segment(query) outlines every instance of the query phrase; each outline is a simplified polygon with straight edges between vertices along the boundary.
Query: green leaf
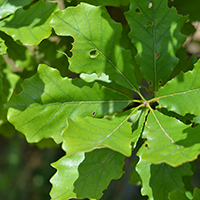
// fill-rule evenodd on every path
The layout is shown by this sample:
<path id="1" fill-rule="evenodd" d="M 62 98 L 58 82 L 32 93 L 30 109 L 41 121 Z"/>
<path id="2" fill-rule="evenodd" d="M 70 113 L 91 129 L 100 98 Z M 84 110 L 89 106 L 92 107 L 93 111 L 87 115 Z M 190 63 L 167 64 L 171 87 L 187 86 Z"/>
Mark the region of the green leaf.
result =
<path id="1" fill-rule="evenodd" d="M 180 33 L 181 28 L 188 17 L 184 17 L 177 15 L 175 7 L 170 9 L 167 6 L 167 0 L 148 1 L 144 0 L 131 0 L 130 11 L 126 13 L 126 17 L 131 29 L 129 36 L 132 42 L 137 49 L 138 53 L 135 58 L 137 62 L 140 66 L 142 72 L 145 78 L 148 82 L 151 88 L 156 92 L 159 88 L 169 77 L 172 71 L 178 62 L 178 60 L 175 55 L 176 52 L 187 38 Z"/>
<path id="2" fill-rule="evenodd" d="M 1 37 L 0 39 L 0 55 L 3 55 L 7 53 L 7 45 L 6 47 L 5 42 Z"/>
<path id="3" fill-rule="evenodd" d="M 189 0 L 191 1 L 184 0 L 180 1 L 178 0 L 172 0 L 174 1 L 169 1 L 169 5 L 172 6 L 176 7 L 178 11 L 178 13 L 183 15 L 187 15 L 189 14 L 190 21 L 199 21 L 200 19 L 199 11 L 200 3 L 198 0 Z"/>
<path id="4" fill-rule="evenodd" d="M 25 10 L 22 8 L 18 9 L 15 13 L 15 14 L 5 19 L 0 22 L 0 30 L 4 32 L 13 37 L 14 40 L 19 40 L 25 45 L 33 46 L 38 44 L 45 38 L 49 37 L 51 33 L 51 27 L 49 26 L 50 16 L 57 8 L 57 4 L 45 2 L 40 0 L 40 1 L 31 6 L 29 9 Z"/>
<path id="5" fill-rule="evenodd" d="M 131 123 L 127 122 L 130 115 L 131 115 L 138 110 L 134 109 L 131 113 L 128 110 L 128 115 L 124 113 L 111 119 L 103 118 L 105 119 L 97 119 L 89 117 L 83 118 L 77 117 L 76 121 L 68 119 L 68 126 L 62 134 L 63 138 L 63 148 L 67 153 L 67 155 L 71 155 L 77 152 L 84 151 L 90 151 L 96 148 L 102 147 L 106 147 L 121 153 L 127 156 L 131 155 L 132 146 L 131 145 L 131 141 L 138 138 L 138 134 L 131 134 Z"/>
<path id="6" fill-rule="evenodd" d="M 188 175 L 192 175 L 191 167 L 189 163 L 187 163 L 175 168 L 163 163 L 163 164 L 158 165 L 154 165 L 150 163 L 147 161 L 140 159 L 140 160 L 136 167 L 136 170 L 139 174 L 142 180 L 142 189 L 141 191 L 142 195 L 148 195 L 149 199 L 150 200 L 168 200 L 168 193 L 173 191 L 176 189 L 181 192 L 184 192 L 184 185 L 182 179 L 182 177 Z"/>
<path id="7" fill-rule="evenodd" d="M 27 5 L 33 1 L 31 0 L 6 0 L 6 1 L 4 0 L 4 2 L 0 7 L 0 19 L 5 17 L 9 15 L 14 13 L 17 9 L 21 8 L 26 5 Z"/>
<path id="8" fill-rule="evenodd" d="M 200 194 L 200 189 L 196 187 L 194 189 L 193 196 L 193 200 L 199 200 Z"/>
<path id="9" fill-rule="evenodd" d="M 67 123 L 66 118 L 69 117 L 74 120 L 77 115 L 82 116 L 91 116 L 99 117 L 119 111 L 130 103 L 130 101 L 127 97 L 112 90 L 100 86 L 96 83 L 87 83 L 79 79 L 74 80 L 67 78 L 62 78 L 57 70 L 43 64 L 38 66 L 38 73 L 30 78 L 25 80 L 22 84 L 23 91 L 19 94 L 14 94 L 7 106 L 10 107 L 8 114 L 8 119 L 16 128 L 16 129 L 25 134 L 29 142 L 37 142 L 42 139 L 52 137 L 56 143 L 62 142 L 61 133 L 65 127 L 66 129 Z"/>
<path id="10" fill-rule="evenodd" d="M 118 1 L 114 0 L 81 0 L 81 2 L 84 2 L 98 6 L 100 5 L 111 6 L 117 6 L 115 7 L 123 6 L 127 6 L 130 2 L 130 0 L 116 0 Z"/>
<path id="11" fill-rule="evenodd" d="M 147 140 L 143 146 L 139 151 L 139 155 L 142 155 L 142 159 L 143 159 L 154 164 L 159 164 L 164 162 L 172 166 L 177 166 L 185 162 L 191 161 L 197 158 L 197 157 L 200 152 L 200 141 L 198 135 L 200 129 L 200 125 L 193 128 L 188 125 L 186 125 L 174 118 L 166 116 L 157 111 L 153 110 L 148 115 L 147 123 L 147 127 L 148 131 Z"/>
<path id="12" fill-rule="evenodd" d="M 157 99 L 160 106 L 164 107 L 181 115 L 186 115 L 184 114 L 188 113 L 196 115 L 200 115 L 200 105 L 199 101 L 200 97 L 200 91 L 199 93 L 200 87 L 200 61 L 198 61 L 195 65 L 193 71 L 189 71 L 186 73 L 181 73 L 176 77 L 167 83 L 164 87 L 160 88 L 160 89 L 157 94 Z"/>
<path id="13" fill-rule="evenodd" d="M 119 179 L 123 173 L 122 168 L 124 164 L 124 156 L 118 153 L 108 149 L 101 149 L 88 153 L 77 153 L 70 157 L 65 156 L 55 163 L 51 165 L 56 168 L 57 172 L 50 181 L 53 185 L 53 187 L 50 194 L 53 200 L 64 200 L 72 198 L 77 198 L 81 199 L 88 198 L 100 199 L 102 195 L 102 191 L 107 188 L 108 185 L 112 179 Z"/>
<path id="14" fill-rule="evenodd" d="M 119 84 L 123 86 L 133 90 L 138 89 L 136 82 L 134 77 L 133 68 L 130 62 L 131 58 L 131 52 L 126 50 L 120 47 L 120 38 L 122 30 L 122 26 L 112 20 L 104 7 L 96 7 L 82 3 L 76 7 L 69 7 L 65 10 L 56 12 L 52 15 L 52 19 L 50 24 L 55 30 L 56 34 L 61 35 L 68 35 L 73 36 L 75 41 L 72 48 L 73 56 L 69 60 L 70 66 L 70 70 L 77 73 L 86 73 L 88 74 L 95 73 L 99 76 L 104 73 L 109 76 L 110 81 L 115 80 Z"/>
<path id="15" fill-rule="evenodd" d="M 183 193 L 176 189 L 175 191 L 169 193 L 169 200 L 189 200 L 185 194 L 186 193 Z"/>

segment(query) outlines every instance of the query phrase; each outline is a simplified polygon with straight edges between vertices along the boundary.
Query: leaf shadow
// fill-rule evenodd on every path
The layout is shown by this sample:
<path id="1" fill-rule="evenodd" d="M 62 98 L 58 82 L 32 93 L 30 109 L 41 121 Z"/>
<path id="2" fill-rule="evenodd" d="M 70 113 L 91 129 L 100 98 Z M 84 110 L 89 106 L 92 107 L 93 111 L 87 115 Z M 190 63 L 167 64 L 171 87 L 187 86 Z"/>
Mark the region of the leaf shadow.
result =
<path id="1" fill-rule="evenodd" d="M 194 144 L 200 143 L 200 139 L 199 135 L 200 131 L 200 125 L 198 125 L 194 127 L 185 128 L 187 129 L 183 130 L 182 134 L 185 134 L 186 138 L 185 136 L 185 139 L 180 140 L 176 142 L 177 145 L 184 146 L 186 148 L 194 146 Z M 200 150 L 200 145 L 199 148 Z"/>

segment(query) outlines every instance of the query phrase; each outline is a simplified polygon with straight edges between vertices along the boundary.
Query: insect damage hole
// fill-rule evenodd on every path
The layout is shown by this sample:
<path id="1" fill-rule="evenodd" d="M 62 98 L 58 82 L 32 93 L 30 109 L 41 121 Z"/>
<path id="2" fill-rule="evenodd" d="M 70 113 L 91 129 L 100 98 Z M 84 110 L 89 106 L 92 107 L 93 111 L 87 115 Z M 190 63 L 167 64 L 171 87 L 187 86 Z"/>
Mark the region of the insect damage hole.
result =
<path id="1" fill-rule="evenodd" d="M 146 24 L 145 26 L 148 27 L 152 27 L 153 25 L 153 23 L 150 19 Z"/>
<path id="2" fill-rule="evenodd" d="M 92 114 L 92 116 L 95 116 L 96 112 L 94 111 Z"/>
<path id="3" fill-rule="evenodd" d="M 151 3 L 149 3 L 148 6 L 149 9 L 152 8 L 153 4 Z"/>
<path id="4" fill-rule="evenodd" d="M 139 8 L 136 8 L 135 11 L 136 13 L 141 14 L 141 12 Z"/>
<path id="5" fill-rule="evenodd" d="M 95 58 L 98 57 L 99 53 L 96 49 L 94 49 L 90 51 L 90 56 L 91 58 Z"/>

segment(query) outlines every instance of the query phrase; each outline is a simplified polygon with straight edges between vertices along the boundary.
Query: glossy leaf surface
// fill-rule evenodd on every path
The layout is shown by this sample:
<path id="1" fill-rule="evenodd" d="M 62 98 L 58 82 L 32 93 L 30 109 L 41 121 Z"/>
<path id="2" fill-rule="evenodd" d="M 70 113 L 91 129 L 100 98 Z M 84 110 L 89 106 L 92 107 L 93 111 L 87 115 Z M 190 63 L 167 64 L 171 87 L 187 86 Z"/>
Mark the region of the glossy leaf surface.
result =
<path id="1" fill-rule="evenodd" d="M 69 35 L 74 37 L 75 42 L 73 43 L 73 47 L 72 51 L 73 55 L 69 60 L 70 66 L 70 70 L 77 73 L 85 73 L 90 74 L 94 72 L 95 73 L 100 76 L 102 72 L 109 76 L 109 80 L 115 80 L 119 84 L 133 90 L 138 89 L 136 82 L 134 77 L 133 68 L 130 62 L 131 56 L 130 50 L 129 52 L 120 47 L 120 38 L 122 30 L 121 25 L 113 21 L 108 14 L 105 8 L 101 7 L 96 7 L 82 3 L 76 7 L 70 7 L 63 11 L 56 12 L 52 15 L 52 19 L 50 23 L 53 28 L 58 35 L 66 36 Z"/>
<path id="2" fill-rule="evenodd" d="M 50 36 L 51 32 L 51 28 L 49 25 L 50 17 L 51 13 L 57 9 L 57 4 L 40 1 L 30 7 L 26 11 L 22 8 L 18 9 L 14 14 L 0 22 L 0 30 L 4 32 L 13 37 L 14 40 L 19 40 L 25 45 L 33 46 L 38 44 L 44 39 Z"/>
<path id="3" fill-rule="evenodd" d="M 181 27 L 188 18 L 177 15 L 175 8 L 168 9 L 167 4 L 167 0 L 148 1 L 144 0 L 131 0 L 130 11 L 126 13 L 126 17 L 131 29 L 129 36 L 132 42 L 137 49 L 138 53 L 135 58 L 140 67 L 141 70 L 153 91 L 157 91 L 161 85 L 167 80 L 178 61 L 175 55 L 176 51 L 181 47 L 186 38 L 180 32 Z"/>
<path id="4" fill-rule="evenodd" d="M 39 66 L 38 73 L 29 79 L 26 79 L 22 85 L 23 91 L 19 94 L 13 94 L 12 98 L 8 105 L 10 107 L 8 117 L 9 121 L 20 131 L 25 134 L 29 142 L 36 142 L 44 138 L 52 137 L 57 143 L 61 143 L 61 132 L 67 125 L 66 117 L 74 119 L 76 115 L 83 116 L 91 116 L 100 117 L 120 110 L 129 104 L 130 100 L 125 96 L 104 87 L 100 88 L 97 83 L 87 83 L 78 79 L 74 80 L 66 78 L 62 78 L 57 70 L 49 67 L 43 64 Z"/>
<path id="5" fill-rule="evenodd" d="M 102 195 L 102 191 L 107 188 L 108 185 L 112 179 L 119 179 L 123 173 L 122 168 L 124 164 L 124 156 L 118 153 L 108 149 L 101 149 L 88 153 L 79 153 L 74 155 L 70 157 L 65 156 L 55 163 L 51 164 L 58 170 L 51 180 L 53 187 L 50 194 L 51 194 L 52 199 L 61 200 L 65 200 L 71 198 L 77 198 L 81 199 L 88 198 L 100 199 Z"/>
<path id="6" fill-rule="evenodd" d="M 200 61 L 199 61 L 195 64 L 195 68 L 191 71 L 186 72 L 188 73 L 181 73 L 176 77 L 170 81 L 162 88 L 158 91 L 157 96 L 158 101 L 161 106 L 166 108 L 179 114 L 184 115 L 187 113 L 195 114 L 196 115 L 200 115 L 200 105 L 199 101 L 200 97 Z"/>

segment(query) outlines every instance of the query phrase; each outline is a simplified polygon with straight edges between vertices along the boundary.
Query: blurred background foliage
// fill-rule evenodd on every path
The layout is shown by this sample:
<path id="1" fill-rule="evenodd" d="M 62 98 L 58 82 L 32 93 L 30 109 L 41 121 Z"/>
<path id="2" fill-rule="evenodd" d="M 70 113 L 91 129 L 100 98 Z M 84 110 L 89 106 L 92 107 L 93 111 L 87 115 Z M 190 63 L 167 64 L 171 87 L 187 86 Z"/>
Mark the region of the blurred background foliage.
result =
<path id="1" fill-rule="evenodd" d="M 45 200 L 50 199 L 49 193 L 51 189 L 50 179 L 56 171 L 56 170 L 49 165 L 64 155 L 60 145 L 56 145 L 52 140 L 44 140 L 37 144 L 28 144 L 22 134 L 16 131 L 12 125 L 7 122 L 6 117 L 6 110 L 2 107 L 0 107 L 0 198 L 4 200 Z M 16 94 L 21 91 L 21 83 L 24 79 L 29 77 L 36 73 L 38 64 L 43 63 L 58 69 L 63 77 L 67 76 L 72 78 L 79 75 L 72 73 L 68 70 L 68 60 L 66 56 L 72 56 L 71 50 L 72 48 L 73 38 L 69 37 L 57 37 L 53 31 L 50 38 L 43 40 L 38 46 L 32 47 L 23 46 L 19 43 L 14 41 L 11 37 L 0 31 L 0 37 L 4 39 L 8 48 L 7 54 L 3 57 L 6 62 L 3 67 L 2 73 L 6 79 L 3 79 L 4 89 L 3 93 L 0 97 L 1 105 L 8 100 L 14 88 Z M 200 5 L 200 1 L 194 0 L 169 0 L 168 5 L 176 7 L 178 13 L 184 15 L 189 14 L 189 19 L 181 31 L 188 37 L 183 47 L 176 53 L 180 60 L 178 65 L 173 72 L 171 78 L 176 75 L 181 71 L 191 70 L 193 65 L 200 56 L 200 15 L 199 11 Z M 113 180 L 106 191 L 104 191 L 105 194 L 101 200 L 144 200 L 148 198 L 140 195 L 140 179 L 136 171 L 131 170 L 138 160 L 134 153 L 138 150 L 134 150 L 132 157 L 126 159 L 124 168 L 125 174 L 118 180 Z M 112 18 L 123 25 L 123 32 L 121 41 L 121 45 L 127 49 L 131 49 L 133 58 L 136 53 L 135 47 L 131 43 L 128 37 L 129 28 L 123 13 L 129 10 L 128 4 L 129 0 L 126 0 L 121 7 L 114 7 L 108 4 L 106 7 Z M 200 187 L 200 162 L 199 159 L 191 163 L 195 172 L 191 180 L 194 186 Z M 76 0 L 57 0 L 60 9 L 64 9 L 69 6 L 74 6 L 80 2 Z M 140 74 L 139 68 L 133 59 L 136 74 Z M 95 5 L 98 5 L 98 1 L 85 0 L 84 2 L 96 2 Z M 0 6 L 2 5 L 4 1 L 0 1 Z M 62 50 L 66 55 L 60 53 Z M 11 76 L 9 71 L 13 71 Z M 36 0 L 31 3 L 38 2 Z M 138 75 L 138 79 L 142 77 Z M 26 10 L 27 4 L 24 8 Z"/>

